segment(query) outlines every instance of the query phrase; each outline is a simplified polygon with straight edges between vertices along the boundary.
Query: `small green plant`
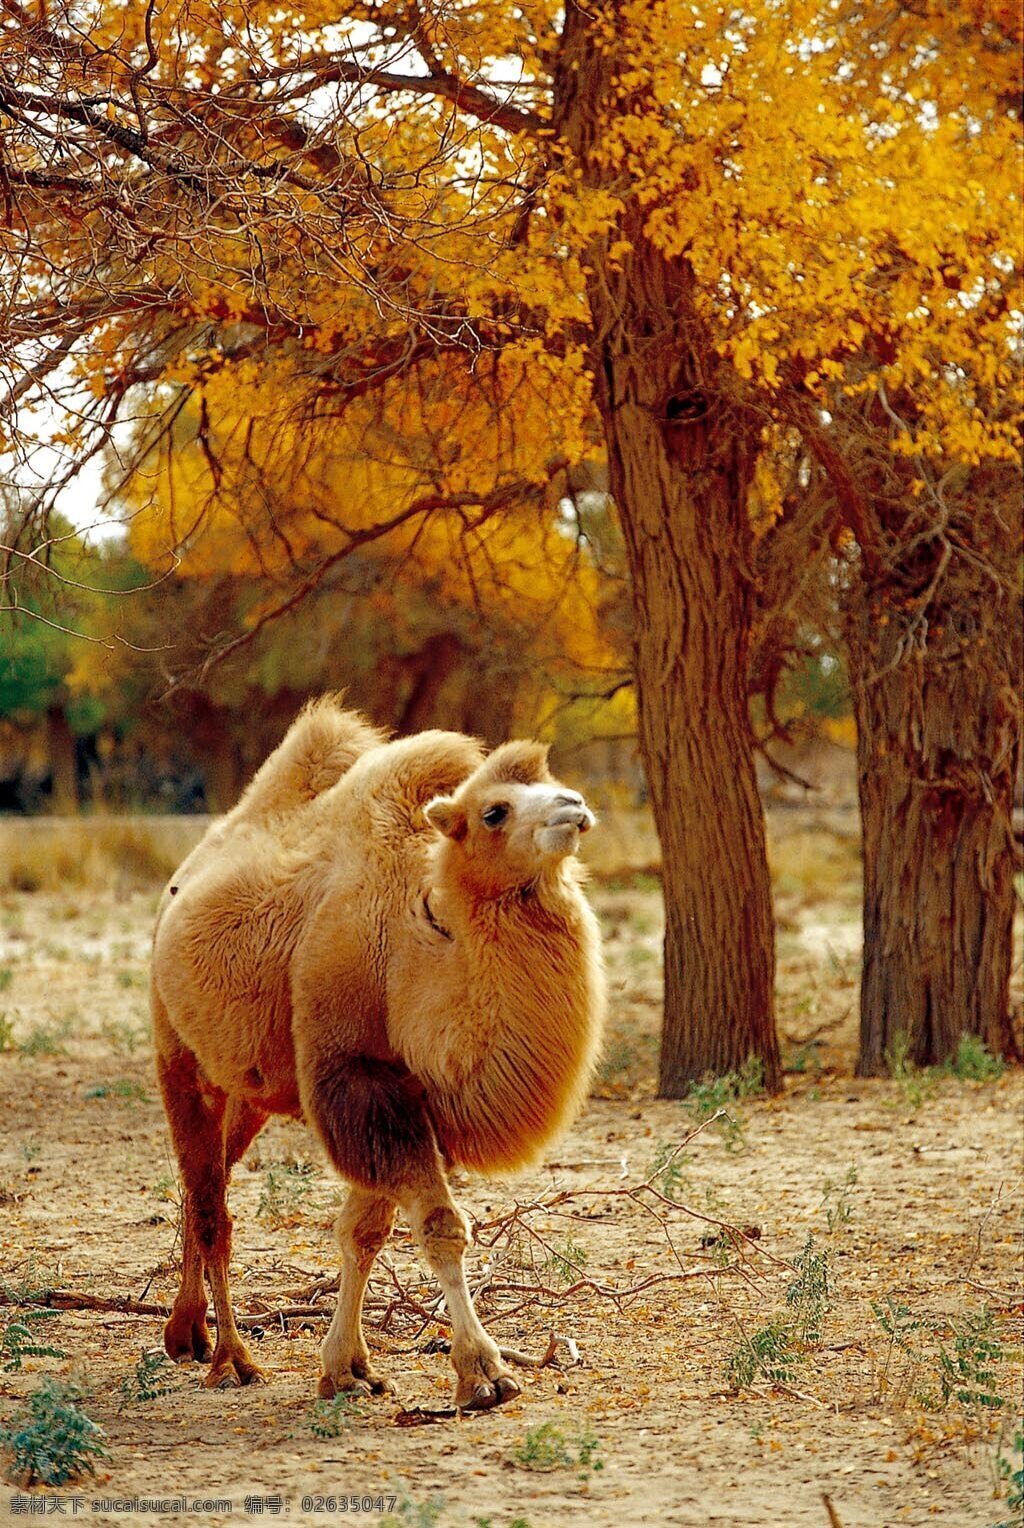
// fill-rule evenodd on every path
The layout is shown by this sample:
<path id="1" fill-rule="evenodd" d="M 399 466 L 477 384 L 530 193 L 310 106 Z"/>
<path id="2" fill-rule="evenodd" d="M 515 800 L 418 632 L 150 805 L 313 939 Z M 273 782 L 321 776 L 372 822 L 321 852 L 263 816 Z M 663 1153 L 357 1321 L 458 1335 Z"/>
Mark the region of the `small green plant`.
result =
<path id="1" fill-rule="evenodd" d="M 944 1070 L 962 1081 L 988 1081 L 995 1080 L 1002 1076 L 1006 1068 L 1002 1058 L 993 1056 L 982 1039 L 977 1035 L 965 1032 L 961 1036 L 955 1056 L 946 1063 Z"/>
<path id="2" fill-rule="evenodd" d="M 905 1382 L 898 1388 L 903 1390 L 908 1387 L 921 1362 L 920 1333 L 932 1333 L 933 1325 L 930 1321 L 915 1316 L 909 1307 L 888 1292 L 880 1302 L 871 1301 L 871 1308 L 888 1342 L 883 1365 L 877 1381 L 877 1392 L 881 1397 L 891 1388 L 890 1376 L 897 1353 L 903 1357 L 906 1374 Z"/>
<path id="3" fill-rule="evenodd" d="M 95 1473 L 96 1460 L 108 1458 L 109 1454 L 103 1442 L 104 1430 L 85 1413 L 80 1404 L 85 1398 L 84 1390 L 75 1382 L 46 1379 L 14 1414 L 8 1426 L 0 1430 L 0 1445 L 9 1455 L 7 1479 L 30 1486 L 35 1484 L 60 1485 L 87 1472 Z"/>
<path id="4" fill-rule="evenodd" d="M 571 1465 L 572 1459 L 565 1434 L 553 1422 L 547 1422 L 527 1431 L 514 1453 L 515 1461 L 525 1469 L 544 1472 Z"/>
<path id="5" fill-rule="evenodd" d="M 828 1178 L 825 1179 L 822 1190 L 821 1206 L 826 1209 L 826 1220 L 829 1233 L 833 1233 L 852 1219 L 852 1206 L 847 1192 L 856 1185 L 858 1178 L 857 1168 L 850 1166 L 839 1184 Z"/>
<path id="6" fill-rule="evenodd" d="M 71 1031 L 71 1024 L 66 1020 L 56 1025 L 35 1025 L 19 1048 L 22 1054 L 29 1057 L 55 1056 L 65 1053 L 64 1043 Z"/>
<path id="7" fill-rule="evenodd" d="M 4 967 L 0 969 L 0 992 L 4 992 L 11 986 L 14 975 L 14 970 L 10 967 Z"/>
<path id="8" fill-rule="evenodd" d="M 14 1039 L 14 1023 L 4 1012 L 0 1017 L 0 1053 L 12 1051 L 17 1048 Z"/>
<path id="9" fill-rule="evenodd" d="M 995 1471 L 1000 1490 L 1005 1489 L 1007 1504 L 1011 1511 L 1021 1514 L 1024 1509 L 1024 1431 L 1019 1428 L 1014 1432 L 1009 1454 L 1004 1454 L 1002 1442 L 997 1450 L 995 1461 Z M 995 1528 L 1015 1528 L 1011 1523 L 1000 1523 Z"/>
<path id="10" fill-rule="evenodd" d="M 65 1350 L 42 1343 L 36 1330 L 43 1322 L 55 1318 L 58 1313 L 54 1310 L 39 1308 L 30 1308 L 11 1315 L 4 1326 L 0 1342 L 0 1359 L 5 1372 L 21 1371 L 25 1357 L 50 1357 L 59 1359 L 68 1357 Z"/>
<path id="11" fill-rule="evenodd" d="M 111 1082 L 99 1083 L 86 1090 L 84 1096 L 87 1100 L 111 1098 L 131 1104 L 149 1102 L 149 1097 L 144 1086 L 140 1083 L 131 1079 L 122 1078 Z"/>
<path id="12" fill-rule="evenodd" d="M 435 1528 L 439 1522 L 445 1505 L 444 1497 L 433 1497 L 421 1502 L 416 1502 L 404 1489 L 400 1489 L 398 1505 L 395 1510 L 380 1520 L 380 1528 Z"/>
<path id="13" fill-rule="evenodd" d="M 587 1426 L 581 1433 L 567 1434 L 553 1422 L 547 1422 L 527 1431 L 514 1451 L 515 1462 L 525 1469 L 540 1472 L 547 1472 L 562 1468 L 574 1468 L 582 1481 L 589 1480 L 590 1474 L 603 1469 L 603 1462 L 600 1458 L 600 1441 Z"/>
<path id="14" fill-rule="evenodd" d="M 790 1284 L 786 1293 L 786 1305 L 791 1312 L 795 1334 L 804 1343 L 816 1344 L 821 1342 L 824 1319 L 831 1306 L 832 1282 L 827 1252 L 816 1252 L 813 1237 L 809 1234 L 803 1252 L 794 1260 L 798 1275 Z"/>
<path id="15" fill-rule="evenodd" d="M 926 1073 L 922 1072 L 910 1058 L 910 1039 L 905 1031 L 899 1031 L 894 1037 L 891 1045 L 884 1053 L 884 1060 L 892 1080 L 896 1083 L 903 1103 L 915 1112 L 930 1094 L 929 1079 Z"/>
<path id="16" fill-rule="evenodd" d="M 987 1308 L 959 1315 L 946 1324 L 929 1317 L 919 1317 L 888 1293 L 882 1303 L 872 1302 L 872 1309 L 889 1343 L 877 1387 L 880 1395 L 888 1389 L 890 1372 L 896 1353 L 903 1357 L 904 1376 L 896 1391 L 904 1395 L 912 1393 L 918 1404 L 930 1410 L 943 1411 L 953 1402 L 975 1418 L 1001 1410 L 1006 1403 L 999 1391 L 997 1368 L 1006 1356 L 991 1312 Z M 911 1390 L 922 1370 L 931 1376 L 932 1384 Z"/>
<path id="17" fill-rule="evenodd" d="M 784 1070 L 789 1073 L 801 1075 L 812 1072 L 815 1077 L 819 1077 L 821 1070 L 821 1064 L 816 1043 L 811 1042 L 794 1048 L 786 1056 Z"/>
<path id="18" fill-rule="evenodd" d="M 572 1241 L 570 1237 L 561 1244 L 552 1246 L 547 1264 L 558 1278 L 567 1284 L 573 1283 L 580 1277 L 587 1260 L 587 1254 L 585 1249 Z"/>
<path id="19" fill-rule="evenodd" d="M 924 1401 L 934 1409 L 944 1409 L 953 1400 L 967 1412 L 994 1411 L 1002 1408 L 1005 1403 L 999 1392 L 995 1367 L 1004 1359 L 1004 1350 L 998 1338 L 992 1313 L 985 1308 L 979 1312 L 969 1312 L 954 1325 L 952 1349 L 940 1344 L 937 1359 L 939 1388 L 937 1396 L 930 1393 Z"/>
<path id="20" fill-rule="evenodd" d="M 639 1059 L 639 1052 L 636 1045 L 626 1040 L 617 1039 L 608 1046 L 602 1058 L 599 1069 L 599 1077 L 602 1084 L 608 1086 L 634 1069 Z"/>
<path id="21" fill-rule="evenodd" d="M 763 1064 L 758 1056 L 750 1056 L 740 1069 L 717 1077 L 709 1076 L 692 1085 L 684 1103 L 698 1124 L 721 1113 L 717 1126 L 729 1151 L 744 1145 L 744 1124 L 741 1114 L 729 1112 L 729 1106 L 763 1092 Z"/>
<path id="22" fill-rule="evenodd" d="M 177 1177 L 168 1171 L 157 1178 L 151 1186 L 149 1192 L 151 1196 L 161 1202 L 180 1203 L 180 1190 Z"/>
<path id="23" fill-rule="evenodd" d="M 332 1439 L 340 1436 L 356 1422 L 365 1419 L 366 1412 L 357 1395 L 339 1393 L 329 1400 L 320 1399 L 313 1403 L 310 1413 L 310 1429 L 317 1438 Z"/>
<path id="24" fill-rule="evenodd" d="M 132 1372 L 122 1377 L 119 1388 L 118 1410 L 123 1411 L 133 1406 L 151 1402 L 159 1397 L 172 1393 L 181 1387 L 179 1374 L 175 1365 L 163 1350 L 159 1349 L 143 1350 Z"/>
<path id="25" fill-rule="evenodd" d="M 702 1249 L 711 1259 L 717 1268 L 723 1269 L 731 1263 L 736 1252 L 736 1244 L 728 1230 L 724 1229 L 714 1233 L 710 1233 L 702 1237 L 700 1244 Z"/>
<path id="26" fill-rule="evenodd" d="M 143 973 L 122 969 L 117 972 L 117 982 L 123 989 L 146 986 L 146 978 Z"/>
<path id="27" fill-rule="evenodd" d="M 121 1054 L 133 1055 L 140 1044 L 145 1038 L 145 1030 L 128 1022 L 106 1020 L 101 1027 L 101 1033 L 112 1049 Z"/>
<path id="28" fill-rule="evenodd" d="M 20 1277 L 3 1279 L 0 1284 L 6 1304 L 13 1306 L 46 1306 L 46 1290 L 52 1281 L 50 1275 L 38 1265 L 37 1259 L 33 1255 L 22 1266 Z"/>
<path id="29" fill-rule="evenodd" d="M 885 1053 L 885 1061 L 893 1080 L 897 1083 L 905 1103 L 915 1111 L 933 1094 L 936 1082 L 944 1078 L 981 1082 L 997 1080 L 1006 1069 L 1002 1059 L 991 1054 L 979 1036 L 965 1032 L 961 1035 L 955 1055 L 940 1066 L 920 1069 L 909 1058 L 909 1043 L 906 1035 L 901 1032 L 895 1036 L 892 1046 Z"/>
<path id="30" fill-rule="evenodd" d="M 782 1319 L 777 1318 L 750 1336 L 744 1335 L 727 1362 L 726 1374 L 735 1389 L 748 1388 L 760 1379 L 775 1385 L 792 1385 L 796 1376 L 796 1368 L 803 1356 L 793 1348 L 789 1330 Z"/>
<path id="31" fill-rule="evenodd" d="M 293 1224 L 297 1221 L 304 1202 L 312 1190 L 313 1163 L 301 1162 L 272 1164 L 266 1171 L 257 1210 L 257 1216 L 276 1229 Z"/>
<path id="32" fill-rule="evenodd" d="M 663 1196 L 677 1203 L 687 1190 L 689 1183 L 685 1169 L 694 1158 L 670 1142 L 662 1142 L 657 1148 L 648 1173 L 648 1180 Z"/>
<path id="33" fill-rule="evenodd" d="M 601 1471 L 604 1466 L 603 1461 L 600 1457 L 600 1439 L 587 1427 L 577 1441 L 578 1452 L 576 1461 L 578 1478 L 585 1481 L 589 1479 L 590 1473 Z"/>

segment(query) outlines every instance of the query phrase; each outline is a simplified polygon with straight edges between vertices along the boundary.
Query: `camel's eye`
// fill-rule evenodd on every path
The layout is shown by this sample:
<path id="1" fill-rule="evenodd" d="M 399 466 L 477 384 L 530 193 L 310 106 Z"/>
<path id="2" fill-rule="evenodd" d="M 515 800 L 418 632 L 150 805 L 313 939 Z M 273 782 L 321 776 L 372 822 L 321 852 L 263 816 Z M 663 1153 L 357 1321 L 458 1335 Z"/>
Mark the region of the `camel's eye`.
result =
<path id="1" fill-rule="evenodd" d="M 508 816 L 509 808 L 507 804 L 501 803 L 496 803 L 485 809 L 482 815 L 482 821 L 489 829 L 495 829 L 501 825 Z"/>

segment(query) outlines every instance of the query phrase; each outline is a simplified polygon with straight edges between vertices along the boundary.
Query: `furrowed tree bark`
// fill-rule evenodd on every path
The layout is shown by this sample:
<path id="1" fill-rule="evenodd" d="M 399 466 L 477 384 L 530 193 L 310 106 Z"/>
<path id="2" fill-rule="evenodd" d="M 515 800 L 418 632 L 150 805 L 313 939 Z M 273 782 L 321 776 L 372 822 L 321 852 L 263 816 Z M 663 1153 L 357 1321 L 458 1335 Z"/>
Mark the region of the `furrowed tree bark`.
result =
<path id="1" fill-rule="evenodd" d="M 590 358 L 608 451 L 610 483 L 628 550 L 635 621 L 634 656 L 643 759 L 662 851 L 665 906 L 665 1006 L 659 1079 L 662 1096 L 679 1097 L 705 1072 L 722 1073 L 759 1057 L 768 1089 L 780 1087 L 780 1064 L 774 1018 L 774 934 L 763 815 L 757 788 L 748 707 L 748 668 L 753 609 L 747 496 L 756 457 L 759 427 L 730 396 L 730 375 L 720 364 L 696 311 L 691 270 L 683 258 L 667 258 L 645 234 L 645 213 L 628 194 L 616 228 L 594 240 L 587 290 L 593 331 Z M 599 152 L 602 115 L 619 90 L 614 43 L 600 37 L 594 15 L 569 5 L 556 81 L 556 127 L 591 185 L 606 183 Z M 611 242 L 619 244 L 619 259 L 608 259 Z"/>
<path id="2" fill-rule="evenodd" d="M 875 1075 L 888 1069 L 887 1057 L 903 1047 L 918 1065 L 940 1064 L 954 1055 L 963 1033 L 978 1035 L 993 1053 L 1019 1059 L 1022 1041 L 1011 1020 L 1009 995 L 1016 854 L 1012 823 L 1013 789 L 1020 763 L 1021 609 L 1013 527 L 1019 516 L 1017 475 L 991 468 L 975 471 L 950 521 L 951 540 L 940 534 L 846 590 L 845 625 L 858 730 L 858 764 L 864 862 L 864 938 L 859 1075 Z M 905 507 L 874 503 L 874 513 L 889 530 Z M 926 608 L 918 592 L 932 586 L 941 560 L 946 567 Z"/>

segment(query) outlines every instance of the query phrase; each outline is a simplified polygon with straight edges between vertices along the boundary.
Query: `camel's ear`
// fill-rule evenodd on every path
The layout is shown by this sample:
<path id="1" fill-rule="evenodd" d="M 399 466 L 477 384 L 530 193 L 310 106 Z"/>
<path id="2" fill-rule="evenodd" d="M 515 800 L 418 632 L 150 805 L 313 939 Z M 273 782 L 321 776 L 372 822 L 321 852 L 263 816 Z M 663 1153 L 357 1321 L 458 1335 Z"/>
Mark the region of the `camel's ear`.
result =
<path id="1" fill-rule="evenodd" d="M 430 824 L 447 837 L 460 842 L 465 836 L 468 824 L 465 812 L 451 797 L 440 796 L 432 799 L 424 808 L 424 814 Z"/>
<path id="2" fill-rule="evenodd" d="M 496 783 L 514 783 L 527 785 L 545 782 L 551 778 L 547 769 L 548 747 L 538 742 L 529 740 L 514 740 L 501 745 L 489 755 L 484 767 L 490 780 Z"/>

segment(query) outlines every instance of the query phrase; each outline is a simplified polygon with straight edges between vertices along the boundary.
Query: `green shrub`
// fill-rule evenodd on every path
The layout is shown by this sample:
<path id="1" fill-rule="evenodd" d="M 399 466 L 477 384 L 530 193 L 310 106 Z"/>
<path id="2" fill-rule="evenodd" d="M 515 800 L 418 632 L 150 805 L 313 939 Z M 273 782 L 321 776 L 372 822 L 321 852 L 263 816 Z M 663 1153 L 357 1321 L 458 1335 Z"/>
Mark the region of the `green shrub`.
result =
<path id="1" fill-rule="evenodd" d="M 61 1359 L 67 1357 L 64 1350 L 41 1343 L 34 1329 L 43 1322 L 56 1317 L 57 1311 L 46 1309 L 29 1309 L 10 1316 L 5 1325 L 0 1340 L 0 1359 L 5 1372 L 20 1371 L 25 1357 L 49 1357 Z"/>
<path id="2" fill-rule="evenodd" d="M 792 1385 L 796 1376 L 796 1367 L 802 1360 L 802 1355 L 793 1348 L 790 1333 L 784 1321 L 777 1318 L 751 1336 L 745 1335 L 728 1360 L 726 1373 L 735 1389 L 747 1388 L 761 1378 L 771 1384 Z"/>
<path id="3" fill-rule="evenodd" d="M 82 1388 L 73 1382 L 46 1379 L 13 1416 L 8 1426 L 0 1429 L 0 1446 L 10 1455 L 6 1478 L 24 1484 L 61 1485 L 85 1473 L 95 1473 L 95 1461 L 110 1457 L 103 1442 L 104 1430 L 87 1415 L 79 1404 L 85 1397 Z"/>

